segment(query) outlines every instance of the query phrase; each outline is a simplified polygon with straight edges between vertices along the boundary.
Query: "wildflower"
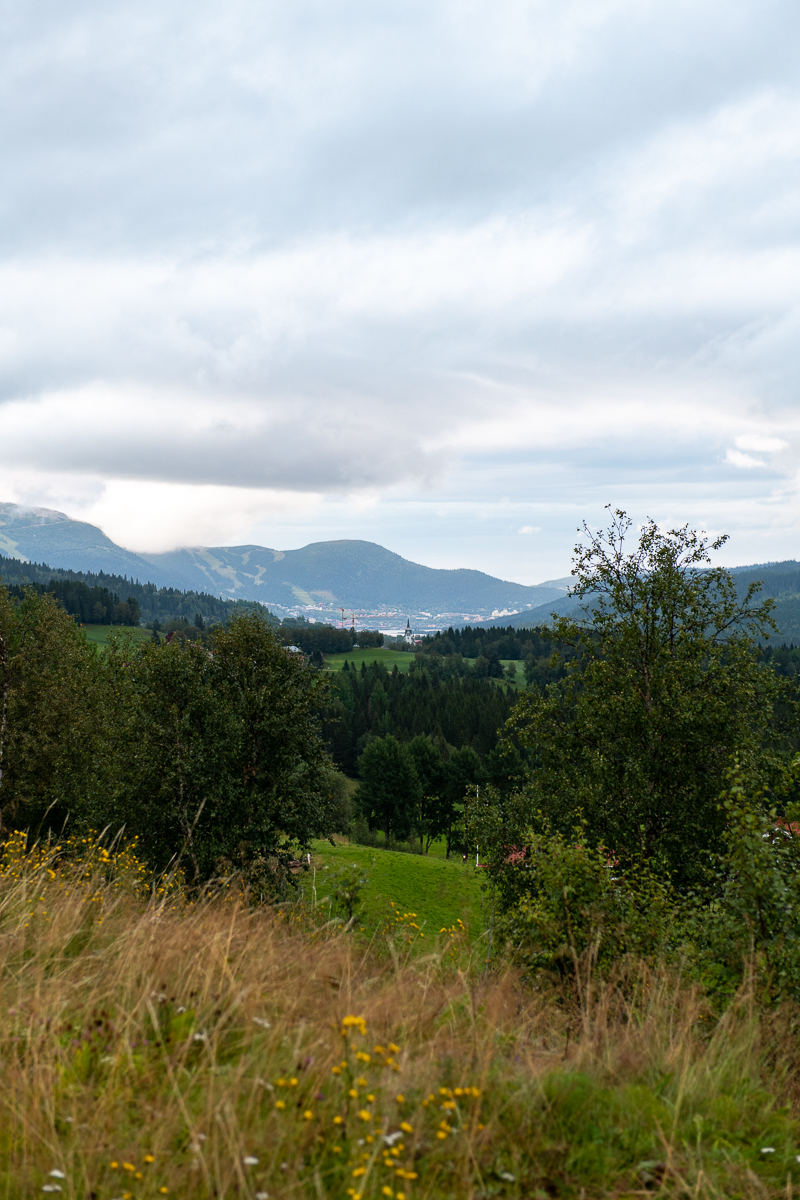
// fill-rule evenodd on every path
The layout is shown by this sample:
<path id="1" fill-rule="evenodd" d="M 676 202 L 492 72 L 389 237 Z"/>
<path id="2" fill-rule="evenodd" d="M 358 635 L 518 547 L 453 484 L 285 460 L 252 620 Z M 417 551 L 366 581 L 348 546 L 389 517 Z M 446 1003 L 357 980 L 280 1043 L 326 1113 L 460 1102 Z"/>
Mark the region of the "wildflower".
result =
<path id="1" fill-rule="evenodd" d="M 371 1062 L 371 1057 L 369 1054 L 362 1051 L 358 1051 L 356 1055 L 357 1060 L 367 1063 Z"/>
<path id="2" fill-rule="evenodd" d="M 134 1164 L 123 1162 L 122 1165 L 123 1170 L 126 1170 L 131 1172 L 135 1172 L 135 1168 Z"/>
<path id="3" fill-rule="evenodd" d="M 357 1089 L 353 1088 L 349 1089 L 348 1095 L 352 1098 L 357 1098 L 358 1094 L 358 1093 Z"/>
<path id="4" fill-rule="evenodd" d="M 144 1157 L 144 1162 L 148 1164 L 155 1162 L 154 1155 L 150 1154 L 146 1154 Z"/>
<path id="5" fill-rule="evenodd" d="M 392 1054 L 396 1054 L 400 1052 L 400 1047 L 396 1044 L 389 1042 L 387 1048 Z"/>
<path id="6" fill-rule="evenodd" d="M 392 1189 L 385 1185 L 382 1189 L 382 1195 L 389 1197 L 393 1197 L 394 1194 Z"/>
<path id="7" fill-rule="evenodd" d="M 404 1095 L 399 1093 L 396 1097 L 396 1102 L 401 1104 L 404 1103 Z"/>
<path id="8" fill-rule="evenodd" d="M 363 1121 L 369 1121 L 372 1119 L 372 1115 L 367 1109 L 361 1109 L 358 1114 L 359 1118 Z"/>
<path id="9" fill-rule="evenodd" d="M 407 1122 L 402 1122 L 400 1125 L 400 1129 L 404 1132 L 408 1134 L 413 1134 L 413 1127 Z"/>
<path id="10" fill-rule="evenodd" d="M 352 1175 L 354 1178 L 362 1176 L 366 1173 L 366 1168 L 362 1167 L 358 1167 L 352 1171 Z"/>
<path id="11" fill-rule="evenodd" d="M 110 1164 L 110 1168 L 116 1170 L 114 1169 L 118 1169 L 119 1165 L 117 1161 L 112 1161 Z"/>
<path id="12" fill-rule="evenodd" d="M 288 1084 L 289 1087 L 294 1087 L 298 1085 L 298 1080 L 295 1076 L 289 1079 Z"/>
<path id="13" fill-rule="evenodd" d="M 335 1125 L 339 1125 L 343 1123 L 344 1119 L 342 1116 L 338 1115 L 333 1118 L 333 1122 Z"/>
<path id="14" fill-rule="evenodd" d="M 335 1075 L 341 1075 L 341 1068 L 337 1066 L 335 1066 L 331 1069 L 331 1073 Z"/>
<path id="15" fill-rule="evenodd" d="M 358 1030 L 363 1036 L 366 1036 L 366 1022 L 364 1018 L 359 1016 L 349 1015 L 342 1018 L 342 1035 L 346 1037 L 350 1030 L 354 1028 Z"/>
<path id="16" fill-rule="evenodd" d="M 159 1192 L 162 1194 L 168 1194 L 169 1189 L 165 1186 L 163 1186 L 159 1188 Z"/>
<path id="17" fill-rule="evenodd" d="M 258 1165 L 259 1159 L 255 1157 L 250 1155 L 243 1158 L 243 1164 L 246 1166 L 253 1166 Z"/>
<path id="18" fill-rule="evenodd" d="M 341 1147 L 339 1146 L 335 1146 L 331 1149 L 334 1154 L 338 1154 L 341 1153 Z"/>
<path id="19" fill-rule="evenodd" d="M 58 1169 L 54 1169 L 49 1172 L 49 1177 L 57 1179 L 66 1179 L 65 1173 Z"/>
<path id="20" fill-rule="evenodd" d="M 303 1114 L 305 1120 L 309 1120 L 313 1119 L 313 1112 L 310 1110 L 306 1110 Z"/>

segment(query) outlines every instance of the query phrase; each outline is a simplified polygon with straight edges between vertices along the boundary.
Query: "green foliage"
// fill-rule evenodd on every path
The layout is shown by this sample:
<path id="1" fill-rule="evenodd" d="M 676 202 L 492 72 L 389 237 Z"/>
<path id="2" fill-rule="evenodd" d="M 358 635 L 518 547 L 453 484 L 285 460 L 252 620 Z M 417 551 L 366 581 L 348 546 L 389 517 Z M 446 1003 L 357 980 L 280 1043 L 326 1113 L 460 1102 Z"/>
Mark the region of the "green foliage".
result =
<path id="1" fill-rule="evenodd" d="M 323 654 L 339 653 L 351 650 L 356 639 L 355 631 L 348 628 L 337 628 L 333 626 L 316 623 L 312 624 L 296 619 L 284 621 L 279 628 L 278 636 L 285 645 L 293 644 L 299 647 L 307 656 L 317 651 Z"/>
<path id="2" fill-rule="evenodd" d="M 513 701 L 511 692 L 487 679 L 448 677 L 433 663 L 423 667 L 415 662 L 407 675 L 398 670 L 388 671 L 375 661 L 368 666 L 363 662 L 360 671 L 350 669 L 337 673 L 332 681 L 329 705 L 325 714 L 325 732 L 333 758 L 347 774 L 356 775 L 358 756 L 369 738 L 391 734 L 403 742 L 421 735 L 431 737 L 437 745 L 459 749 L 468 745 L 482 758 L 497 746 L 499 730 L 510 714 Z"/>
<path id="3" fill-rule="evenodd" d="M 580 992 L 597 972 L 605 976 L 613 966 L 621 966 L 624 957 L 652 958 L 666 950 L 675 920 L 675 902 L 668 884 L 654 876 L 643 864 L 631 865 L 624 871 L 604 847 L 587 844 L 584 827 L 579 827 L 568 837 L 545 826 L 541 831 L 529 830 L 524 840 L 525 850 L 511 851 L 503 864 L 494 863 L 491 870 L 498 881 L 504 912 L 498 931 L 508 942 L 513 956 L 530 977 L 544 970 L 569 979 Z"/>
<path id="4" fill-rule="evenodd" d="M 419 734 L 408 745 L 420 786 L 418 806 L 414 821 L 414 826 L 422 848 L 428 849 L 432 840 L 438 838 L 447 828 L 447 804 L 445 796 L 446 768 L 445 762 L 439 750 L 428 737 Z"/>
<path id="5" fill-rule="evenodd" d="M 362 911 L 364 902 L 364 891 L 369 881 L 357 862 L 350 862 L 330 874 L 325 882 L 333 907 L 344 916 L 351 927 Z"/>
<path id="6" fill-rule="evenodd" d="M 737 990 L 748 973 L 762 1000 L 771 1004 L 788 997 L 800 1001 L 800 804 L 778 804 L 780 795 L 751 780 L 738 761 L 731 768 L 721 807 L 726 819 L 723 852 L 717 856 L 706 888 L 697 894 L 686 932 L 692 937 L 696 969 L 708 989 L 726 998 Z M 787 792 L 800 770 L 800 756 L 785 774 L 781 791 Z"/>
<path id="7" fill-rule="evenodd" d="M 225 622 L 232 614 L 252 606 L 267 612 L 261 606 L 239 601 L 221 599 L 203 592 L 185 591 L 171 587 L 158 588 L 152 583 L 141 584 L 124 576 L 104 573 L 78 572 L 0 556 L 0 576 L 10 589 L 21 596 L 25 588 L 54 593 L 68 612 L 83 624 L 138 624 L 140 620 L 145 622 L 166 621 L 182 617 L 188 622 L 200 614 L 205 621 Z M 100 616 L 100 608 L 105 609 L 105 616 Z"/>
<path id="8" fill-rule="evenodd" d="M 178 856 L 193 884 L 235 869 L 283 879 L 282 864 L 313 838 L 334 831 L 344 820 L 343 786 L 328 757 L 317 725 L 325 681 L 281 647 L 267 621 L 255 612 L 244 612 L 213 634 L 213 653 L 193 642 L 112 646 L 102 661 L 105 690 L 114 715 L 107 728 L 108 798 L 93 819 L 115 820 L 137 835 L 151 865 L 163 869 Z"/>
<path id="9" fill-rule="evenodd" d="M 583 812 L 592 843 L 610 845 L 619 856 L 645 857 L 684 885 L 698 877 L 698 852 L 720 848 L 724 820 L 716 802 L 725 770 L 735 752 L 747 763 L 767 771 L 778 768 L 779 758 L 769 745 L 771 713 L 787 689 L 775 673 L 756 661 L 753 639 L 769 632 L 771 600 L 756 603 L 757 582 L 738 597 L 734 580 L 723 568 L 709 568 L 709 550 L 720 548 L 724 537 L 711 543 L 685 527 L 662 533 L 651 520 L 642 528 L 637 549 L 626 554 L 624 542 L 632 522 L 618 510 L 605 534 L 585 530 L 589 543 L 576 546 L 574 593 L 589 600 L 590 620 L 583 624 L 562 617 L 554 623 L 554 636 L 574 649 L 563 678 L 522 696 L 506 728 L 532 756 L 520 816 L 542 810 L 564 834 Z"/>
<path id="10" fill-rule="evenodd" d="M 391 735 L 369 742 L 359 760 L 359 769 L 362 780 L 357 796 L 357 802 L 360 812 L 367 820 L 370 828 L 382 828 L 388 843 L 391 837 L 407 838 L 412 831 L 422 797 L 422 791 L 411 751 Z"/>
<path id="11" fill-rule="evenodd" d="M 51 825 L 58 829 L 75 806 L 81 804 L 93 786 L 94 747 L 100 703 L 95 658 L 74 622 L 52 598 L 29 589 L 18 602 L 0 585 L 0 829 L 27 826 L 37 830 L 48 814 Z"/>

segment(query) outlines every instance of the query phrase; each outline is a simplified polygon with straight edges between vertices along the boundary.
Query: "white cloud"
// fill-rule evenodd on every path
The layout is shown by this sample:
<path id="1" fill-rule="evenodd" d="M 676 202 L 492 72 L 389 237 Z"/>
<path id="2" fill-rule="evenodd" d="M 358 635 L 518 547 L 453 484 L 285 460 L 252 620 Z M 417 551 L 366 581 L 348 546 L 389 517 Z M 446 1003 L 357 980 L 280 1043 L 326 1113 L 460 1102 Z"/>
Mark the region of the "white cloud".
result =
<path id="1" fill-rule="evenodd" d="M 410 0 L 378 6 L 360 0 L 238 0 L 228 7 L 182 0 L 46 2 L 35 11 L 22 8 L 0 42 L 0 99 L 10 116 L 0 133 L 6 185 L 0 235 L 0 490 L 4 496 L 67 507 L 135 547 L 258 537 L 273 546 L 324 536 L 394 537 L 410 557 L 475 565 L 520 578 L 563 573 L 575 526 L 583 516 L 598 521 L 607 500 L 700 523 L 706 513 L 758 546 L 753 521 L 795 553 L 798 410 L 795 379 L 800 327 L 800 238 L 797 227 L 800 96 L 793 52 L 800 18 L 789 0 L 678 0 L 667 8 L 645 0 Z M 539 531 L 523 564 L 517 530 Z"/>
<path id="2" fill-rule="evenodd" d="M 736 444 L 740 450 L 773 453 L 787 449 L 790 443 L 784 439 L 756 434 L 737 435 Z"/>
<path id="3" fill-rule="evenodd" d="M 728 449 L 725 457 L 725 461 L 738 468 L 743 469 L 748 469 L 761 468 L 766 466 L 764 460 L 758 459 L 746 453 L 733 449 Z"/>

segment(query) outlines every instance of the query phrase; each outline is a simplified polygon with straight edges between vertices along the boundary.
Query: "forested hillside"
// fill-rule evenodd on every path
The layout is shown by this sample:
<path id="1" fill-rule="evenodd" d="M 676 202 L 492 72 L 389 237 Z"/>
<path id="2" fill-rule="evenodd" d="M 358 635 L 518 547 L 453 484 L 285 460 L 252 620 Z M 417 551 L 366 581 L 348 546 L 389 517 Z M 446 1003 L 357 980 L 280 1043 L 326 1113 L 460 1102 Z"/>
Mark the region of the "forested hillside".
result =
<path id="1" fill-rule="evenodd" d="M 173 587 L 158 588 L 151 582 L 144 583 L 120 575 L 74 571 L 50 567 L 45 563 L 24 562 L 13 558 L 0 557 L 0 580 L 19 596 L 26 586 L 32 586 L 38 593 L 51 592 L 71 615 L 84 624 L 132 624 L 158 622 L 163 625 L 171 621 L 184 619 L 192 623 L 198 613 L 205 623 L 227 621 L 234 613 L 252 606 L 249 602 L 226 600 L 204 592 L 182 591 Z"/>
<path id="2" fill-rule="evenodd" d="M 359 755 L 371 738 L 390 734 L 402 741 L 409 741 L 418 735 L 427 735 L 444 751 L 469 747 L 484 759 L 497 745 L 498 732 L 510 713 L 516 693 L 494 684 L 491 680 L 471 677 L 444 677 L 438 670 L 417 664 L 407 675 L 395 670 L 389 672 L 376 662 L 367 667 L 364 663 L 360 671 L 345 669 L 333 676 L 330 685 L 331 702 L 325 713 L 324 729 L 335 760 L 348 774 L 357 774 Z"/>

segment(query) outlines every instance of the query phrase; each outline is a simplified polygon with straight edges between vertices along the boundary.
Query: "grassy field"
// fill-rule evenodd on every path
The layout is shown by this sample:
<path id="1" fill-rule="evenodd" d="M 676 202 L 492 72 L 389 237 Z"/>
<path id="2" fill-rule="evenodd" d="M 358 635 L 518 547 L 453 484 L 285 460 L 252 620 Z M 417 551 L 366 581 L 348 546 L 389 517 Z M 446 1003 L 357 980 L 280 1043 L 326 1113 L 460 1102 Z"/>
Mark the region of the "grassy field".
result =
<path id="1" fill-rule="evenodd" d="M 362 663 L 370 664 L 375 661 L 379 662 L 390 671 L 396 666 L 400 672 L 406 673 L 414 661 L 414 652 L 398 651 L 381 647 L 372 649 L 360 649 L 342 654 L 325 655 L 325 661 L 326 667 L 337 672 L 343 668 L 345 661 L 349 662 L 351 670 L 354 665 L 360 670 Z"/>
<path id="2" fill-rule="evenodd" d="M 143 628 L 114 625 L 83 625 L 81 627 L 89 643 L 101 647 L 107 646 L 112 639 L 130 636 L 136 644 L 150 640 L 152 636 L 151 631 Z"/>
<path id="3" fill-rule="evenodd" d="M 351 670 L 355 666 L 360 670 L 362 663 L 381 662 L 390 672 L 396 666 L 401 673 L 407 673 L 414 661 L 414 653 L 380 648 L 372 649 L 356 650 L 346 654 L 325 655 L 325 666 L 334 671 L 339 671 L 343 668 L 345 661 L 349 662 Z M 515 662 L 516 674 L 514 680 L 500 679 L 494 681 L 504 686 L 509 683 L 517 690 L 524 689 L 525 683 L 522 662 Z M 512 660 L 500 660 L 505 671 Z"/>
<path id="4" fill-rule="evenodd" d="M 367 880 L 363 890 L 363 916 L 358 923 L 369 933 L 378 927 L 389 912 L 391 900 L 404 912 L 416 912 L 416 922 L 425 936 L 429 937 L 462 920 L 473 940 L 485 930 L 488 901 L 484 898 L 480 875 L 473 865 L 463 865 L 460 854 L 456 860 L 448 861 L 438 854 L 424 856 L 353 845 L 332 846 L 327 841 L 314 842 L 314 872 L 304 874 L 302 881 L 306 892 L 315 887 L 319 903 L 324 903 L 331 891 L 330 878 L 342 878 L 342 873 L 355 867 Z"/>
<path id="5" fill-rule="evenodd" d="M 507 966 L 488 971 L 466 943 L 431 936 L 426 954 L 410 954 L 398 934 L 368 946 L 360 936 L 321 927 L 295 908 L 244 908 L 232 892 L 202 903 L 173 894 L 143 895 L 141 874 L 130 856 L 121 862 L 76 839 L 64 850 L 26 858 L 19 839 L 0 853 L 0 1194 L 10 1200 L 51 1193 L 68 1200 L 489 1200 L 595 1200 L 650 1195 L 666 1200 L 791 1200 L 800 1190 L 797 1011 L 761 1014 L 745 993 L 714 1023 L 700 994 L 667 968 L 621 963 L 618 979 L 584 988 L 581 1004 L 542 981 L 529 987 Z"/>

